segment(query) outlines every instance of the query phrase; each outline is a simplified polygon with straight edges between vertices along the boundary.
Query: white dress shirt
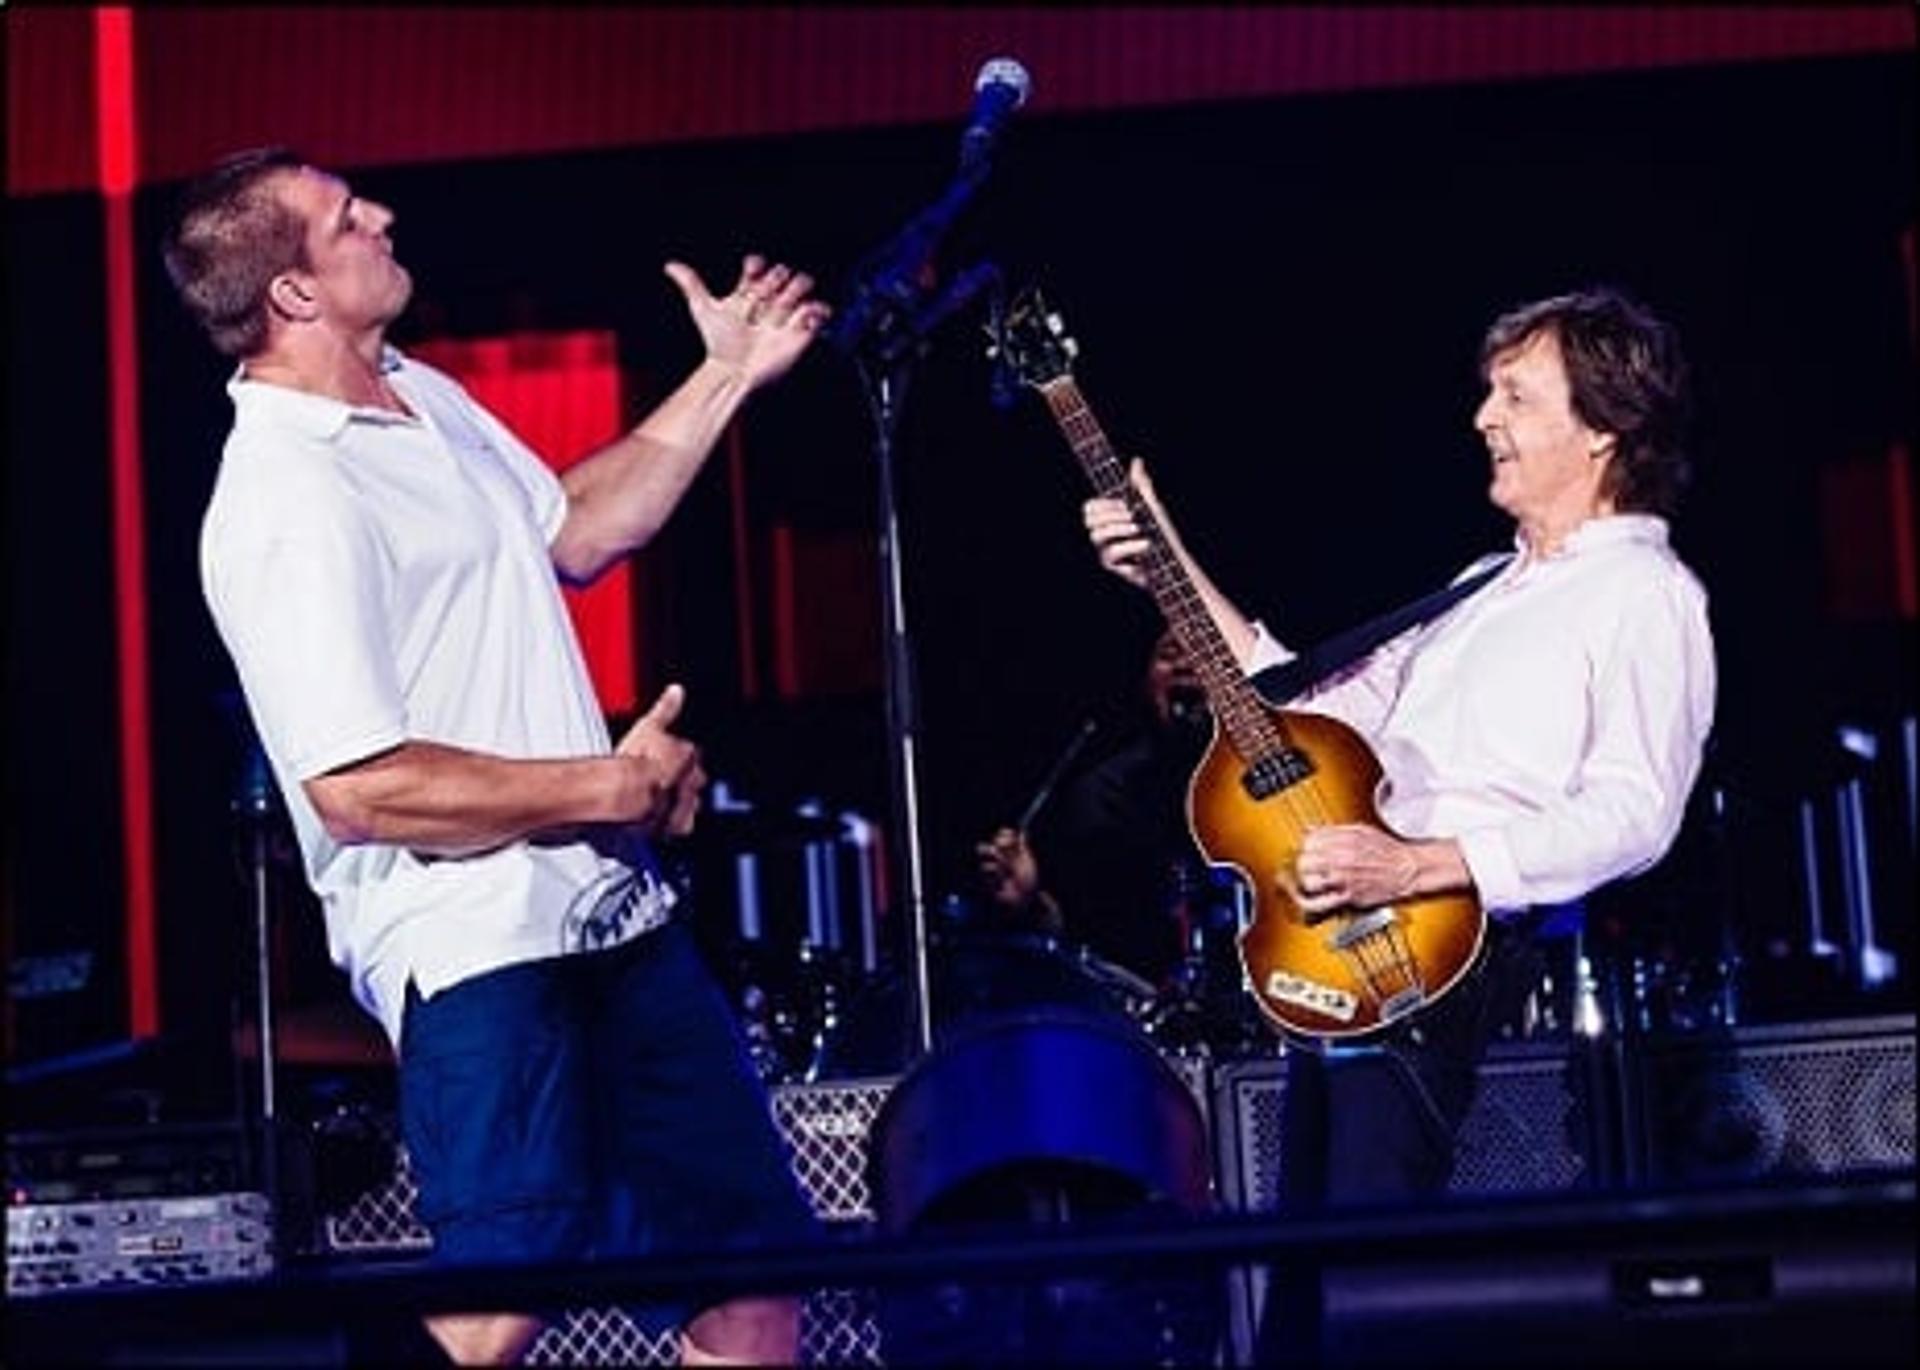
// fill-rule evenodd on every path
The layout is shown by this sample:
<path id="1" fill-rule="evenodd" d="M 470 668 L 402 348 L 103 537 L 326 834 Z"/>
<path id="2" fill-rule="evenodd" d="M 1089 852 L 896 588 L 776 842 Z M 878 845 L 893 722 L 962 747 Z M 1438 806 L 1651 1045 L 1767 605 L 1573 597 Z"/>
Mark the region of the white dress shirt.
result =
<path id="1" fill-rule="evenodd" d="M 1383 765 L 1377 808 L 1387 826 L 1405 838 L 1457 840 L 1483 906 L 1495 913 L 1572 900 L 1615 878 L 1645 870 L 1667 851 L 1679 828 L 1712 720 L 1717 675 L 1703 587 L 1670 548 L 1665 520 L 1635 513 L 1588 520 L 1549 556 L 1522 553 L 1494 579 L 1438 619 L 1402 634 L 1288 706 L 1338 717 L 1366 737 Z M 1294 656 L 1256 623 L 1249 674 Z"/>

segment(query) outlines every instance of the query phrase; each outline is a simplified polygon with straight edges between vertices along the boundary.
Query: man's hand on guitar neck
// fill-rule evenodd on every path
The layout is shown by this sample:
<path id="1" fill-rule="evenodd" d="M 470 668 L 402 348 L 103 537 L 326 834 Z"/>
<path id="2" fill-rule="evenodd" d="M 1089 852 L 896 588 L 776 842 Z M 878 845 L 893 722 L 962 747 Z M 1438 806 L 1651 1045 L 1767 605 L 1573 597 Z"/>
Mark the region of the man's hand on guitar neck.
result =
<path id="1" fill-rule="evenodd" d="M 1142 530 L 1124 498 L 1096 495 L 1083 503 L 1083 520 L 1102 567 L 1137 587 L 1150 590 L 1145 562 L 1154 545 L 1148 534 Z M 1169 549 L 1193 583 L 1206 610 L 1220 630 L 1236 660 L 1245 663 L 1252 649 L 1255 634 L 1246 616 L 1224 596 L 1188 553 L 1178 532 L 1159 501 L 1141 459 L 1135 458 L 1129 463 L 1129 479 L 1160 526 Z"/>
<path id="2" fill-rule="evenodd" d="M 1374 908 L 1397 900 L 1472 888 L 1471 876 L 1457 843 L 1450 839 L 1407 841 L 1369 824 L 1340 824 L 1308 828 L 1291 870 L 1277 873 L 1282 890 L 1294 899 L 1309 923 L 1341 910 Z"/>

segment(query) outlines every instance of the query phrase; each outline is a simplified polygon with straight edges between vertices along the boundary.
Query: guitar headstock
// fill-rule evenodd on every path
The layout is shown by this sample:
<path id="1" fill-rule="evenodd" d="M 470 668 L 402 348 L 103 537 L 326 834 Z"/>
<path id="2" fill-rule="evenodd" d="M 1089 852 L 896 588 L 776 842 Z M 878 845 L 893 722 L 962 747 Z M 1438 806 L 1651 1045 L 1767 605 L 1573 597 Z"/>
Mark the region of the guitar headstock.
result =
<path id="1" fill-rule="evenodd" d="M 1071 361 L 1077 354 L 1077 344 L 1066 334 L 1060 314 L 1050 310 L 1036 287 L 1023 290 L 1008 303 L 1003 314 L 988 326 L 989 341 L 988 356 L 1000 359 L 1022 383 L 1038 388 L 1071 375 Z"/>

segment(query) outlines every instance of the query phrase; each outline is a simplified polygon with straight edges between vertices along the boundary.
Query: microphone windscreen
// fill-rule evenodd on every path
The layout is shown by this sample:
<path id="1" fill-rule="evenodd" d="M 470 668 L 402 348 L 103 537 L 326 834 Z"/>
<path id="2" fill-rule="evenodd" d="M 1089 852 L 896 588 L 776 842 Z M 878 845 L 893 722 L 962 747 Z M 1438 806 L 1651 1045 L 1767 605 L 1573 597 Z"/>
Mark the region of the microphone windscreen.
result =
<path id="1" fill-rule="evenodd" d="M 1013 93 L 1013 107 L 1017 108 L 1024 104 L 1031 90 L 1031 78 L 1024 66 L 1016 59 L 1009 57 L 996 57 L 983 64 L 977 75 L 974 88 L 977 94 L 995 86 L 1009 87 Z"/>

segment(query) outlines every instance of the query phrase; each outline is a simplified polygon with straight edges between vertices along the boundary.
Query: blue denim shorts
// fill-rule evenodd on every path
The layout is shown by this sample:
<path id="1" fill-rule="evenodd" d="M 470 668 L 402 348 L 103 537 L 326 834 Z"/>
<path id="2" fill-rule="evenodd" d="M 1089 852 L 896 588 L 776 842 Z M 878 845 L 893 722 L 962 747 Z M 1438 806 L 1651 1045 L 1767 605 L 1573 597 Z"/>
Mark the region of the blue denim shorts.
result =
<path id="1" fill-rule="evenodd" d="M 434 1237 L 435 1262 L 461 1264 L 629 1256 L 669 1249 L 791 1245 L 818 1240 L 821 1230 L 795 1179 L 733 1014 L 684 926 L 672 924 L 612 949 L 517 964 L 480 975 L 424 1000 L 410 984 L 403 1022 L 400 1079 L 403 1133 L 419 1192 L 417 1212 Z M 673 1325 L 702 1304 L 651 1307 L 642 1320 L 655 1329 Z"/>

